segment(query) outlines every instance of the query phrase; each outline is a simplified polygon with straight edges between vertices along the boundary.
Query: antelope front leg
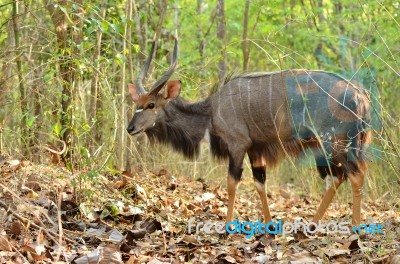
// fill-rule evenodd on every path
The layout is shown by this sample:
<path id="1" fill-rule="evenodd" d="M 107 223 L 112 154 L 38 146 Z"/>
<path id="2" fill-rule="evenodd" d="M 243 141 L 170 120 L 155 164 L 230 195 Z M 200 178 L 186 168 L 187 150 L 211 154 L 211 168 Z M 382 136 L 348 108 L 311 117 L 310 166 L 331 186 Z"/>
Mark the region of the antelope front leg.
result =
<path id="1" fill-rule="evenodd" d="M 226 219 L 226 223 L 233 221 L 234 213 L 234 207 L 236 196 L 236 191 L 239 184 L 240 180 L 238 180 L 233 176 L 229 172 L 227 181 L 228 201 L 228 207 Z"/>
<path id="2" fill-rule="evenodd" d="M 332 200 L 337 190 L 344 180 L 342 178 L 338 178 L 334 177 L 333 179 L 334 180 L 332 185 L 327 189 L 323 198 L 316 213 L 315 214 L 313 220 L 314 223 L 318 223 L 319 220 L 321 220 Z M 332 177 L 334 176 L 329 175 L 326 177 Z"/>
<path id="3" fill-rule="evenodd" d="M 242 176 L 243 168 L 243 164 L 244 156 L 246 152 L 245 150 L 249 148 L 250 142 L 247 142 L 240 144 L 233 136 L 232 141 L 228 140 L 228 142 L 234 142 L 236 143 L 229 147 L 229 164 L 227 185 L 228 193 L 228 208 L 226 220 L 227 223 L 232 221 L 234 216 L 234 207 L 236 196 L 236 192 Z"/>
<path id="4" fill-rule="evenodd" d="M 236 198 L 236 193 L 238 185 L 239 185 L 243 170 L 241 167 L 236 167 L 234 162 L 230 160 L 229 165 L 229 170 L 227 182 L 228 200 L 228 207 L 226 219 L 226 223 L 233 221 L 234 213 L 234 206 Z"/>

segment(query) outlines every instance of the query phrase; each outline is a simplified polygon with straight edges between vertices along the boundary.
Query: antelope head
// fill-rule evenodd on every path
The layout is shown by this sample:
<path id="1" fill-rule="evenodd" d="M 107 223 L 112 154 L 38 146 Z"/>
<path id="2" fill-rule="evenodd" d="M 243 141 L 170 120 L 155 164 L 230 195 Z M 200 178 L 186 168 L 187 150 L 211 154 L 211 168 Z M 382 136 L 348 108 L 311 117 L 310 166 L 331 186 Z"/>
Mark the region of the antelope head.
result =
<path id="1" fill-rule="evenodd" d="M 136 105 L 136 109 L 133 117 L 128 126 L 127 130 L 130 135 L 135 135 L 146 131 L 152 128 L 163 119 L 163 109 L 169 100 L 176 98 L 180 92 L 181 84 L 179 80 L 168 81 L 177 66 L 178 42 L 175 38 L 175 42 L 172 61 L 170 67 L 164 74 L 151 88 L 148 93 L 146 92 L 143 85 L 143 81 L 147 74 L 150 66 L 154 51 L 155 43 L 153 42 L 150 54 L 146 61 L 144 66 L 139 75 L 136 84 L 129 84 L 128 87 L 133 101 Z M 159 93 L 164 86 L 165 88 L 163 93 Z"/>

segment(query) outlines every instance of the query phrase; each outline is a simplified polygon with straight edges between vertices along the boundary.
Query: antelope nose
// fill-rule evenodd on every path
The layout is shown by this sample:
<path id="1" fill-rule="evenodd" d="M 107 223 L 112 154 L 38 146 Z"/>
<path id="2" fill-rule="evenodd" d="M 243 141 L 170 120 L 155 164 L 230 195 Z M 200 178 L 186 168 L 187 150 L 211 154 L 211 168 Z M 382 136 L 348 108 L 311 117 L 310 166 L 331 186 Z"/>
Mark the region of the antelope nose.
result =
<path id="1" fill-rule="evenodd" d="M 127 131 L 129 134 L 133 132 L 135 129 L 136 128 L 132 125 L 130 125 L 129 127 L 128 125 Z"/>

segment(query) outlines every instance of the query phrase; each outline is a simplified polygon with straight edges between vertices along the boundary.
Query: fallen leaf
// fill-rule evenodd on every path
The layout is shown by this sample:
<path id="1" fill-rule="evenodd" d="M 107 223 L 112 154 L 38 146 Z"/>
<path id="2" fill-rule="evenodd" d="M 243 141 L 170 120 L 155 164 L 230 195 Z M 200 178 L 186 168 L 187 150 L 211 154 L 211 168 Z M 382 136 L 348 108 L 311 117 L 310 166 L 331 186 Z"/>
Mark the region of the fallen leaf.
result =
<path id="1" fill-rule="evenodd" d="M 229 256 L 226 256 L 222 258 L 224 260 L 229 263 L 237 263 L 237 262 L 233 257 Z"/>
<path id="2" fill-rule="evenodd" d="M 77 264 L 90 264 L 99 263 L 99 262 L 101 259 L 102 254 L 102 250 L 99 248 L 97 248 L 89 253 L 80 257 L 76 258 L 73 262 Z"/>
<path id="3" fill-rule="evenodd" d="M 119 246 L 117 245 L 111 244 L 107 244 L 103 249 L 101 259 L 99 263 L 102 264 L 107 264 L 111 263 L 116 264 L 123 263 L 122 258 L 122 256 L 119 250 Z"/>
<path id="4" fill-rule="evenodd" d="M 124 240 L 125 238 L 126 237 L 122 235 L 118 230 L 114 229 L 113 229 L 106 234 L 108 234 L 108 238 L 109 240 L 118 244 Z"/>
<path id="5" fill-rule="evenodd" d="M 20 165 L 21 162 L 18 160 L 7 160 L 9 161 L 5 161 L 4 163 L 11 167 L 15 167 L 19 165 Z"/>
<path id="6" fill-rule="evenodd" d="M 286 199 L 290 199 L 290 194 L 284 190 L 282 189 L 279 190 L 281 196 Z"/>
<path id="7" fill-rule="evenodd" d="M 211 193 L 203 193 L 202 195 L 202 199 L 200 199 L 204 202 L 208 201 L 215 198 L 215 194 Z"/>
<path id="8" fill-rule="evenodd" d="M 10 228 L 10 230 L 9 231 L 11 235 L 11 237 L 15 238 L 19 236 L 23 232 L 24 228 L 20 221 L 19 220 L 15 220 L 11 223 Z"/>
<path id="9" fill-rule="evenodd" d="M 269 258 L 268 255 L 260 255 L 256 257 L 251 258 L 253 259 L 251 260 L 254 261 L 258 263 L 268 263 Z"/>
<path id="10" fill-rule="evenodd" d="M 349 254 L 350 252 L 350 250 L 346 249 L 334 248 L 330 248 L 332 249 L 322 249 L 322 250 L 324 253 L 325 254 L 330 258 L 342 255 Z"/>
<path id="11" fill-rule="evenodd" d="M 93 222 L 101 217 L 100 216 L 97 212 L 96 212 L 94 208 L 84 203 L 81 203 L 79 206 L 80 211 L 89 221 Z"/>
<path id="12" fill-rule="evenodd" d="M 128 244 L 133 244 L 133 240 L 135 240 L 143 238 L 147 233 L 148 232 L 144 229 L 140 229 L 142 230 L 132 230 L 127 233 L 126 239 Z"/>
<path id="13" fill-rule="evenodd" d="M 400 255 L 394 255 L 392 256 L 386 257 L 379 259 L 373 260 L 372 263 L 377 264 L 399 264 L 400 262 Z"/>
<path id="14" fill-rule="evenodd" d="M 146 192 L 144 188 L 137 184 L 135 184 L 136 195 L 139 196 L 137 197 L 143 201 L 146 201 L 147 200 L 147 196 Z"/>
<path id="15" fill-rule="evenodd" d="M 11 245 L 6 236 L 0 235 L 0 249 L 4 251 L 12 251 L 12 249 Z"/>
<path id="16" fill-rule="evenodd" d="M 193 238 L 195 237 L 191 235 L 184 235 L 184 238 L 183 236 L 182 241 L 186 242 L 187 243 L 191 243 L 197 245 L 201 244 L 200 243 L 197 239 Z"/>
<path id="17" fill-rule="evenodd" d="M 102 226 L 98 227 L 100 228 L 90 228 L 86 230 L 85 235 L 88 236 L 93 236 L 100 237 L 104 235 L 106 230 L 106 227 Z"/>

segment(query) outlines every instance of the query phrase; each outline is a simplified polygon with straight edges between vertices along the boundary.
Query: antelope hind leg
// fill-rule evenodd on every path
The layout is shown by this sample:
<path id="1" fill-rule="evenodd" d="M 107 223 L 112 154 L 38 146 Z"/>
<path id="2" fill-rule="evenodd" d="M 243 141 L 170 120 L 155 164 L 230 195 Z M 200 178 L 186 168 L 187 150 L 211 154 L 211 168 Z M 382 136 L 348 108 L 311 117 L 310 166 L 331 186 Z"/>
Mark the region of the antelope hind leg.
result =
<path id="1" fill-rule="evenodd" d="M 364 173 L 357 173 L 355 174 L 350 174 L 348 177 L 349 180 L 352 188 L 353 197 L 352 218 L 352 223 L 355 227 L 356 226 L 360 225 L 361 221 L 361 205 L 362 201 L 363 191 Z"/>
<path id="2" fill-rule="evenodd" d="M 314 216 L 313 221 L 314 223 L 318 223 L 319 220 L 321 220 L 332 200 L 336 192 L 336 191 L 343 182 L 344 180 L 340 177 L 341 178 L 334 177 L 333 179 L 333 184 L 327 189 L 323 198 Z M 334 176 L 329 175 L 326 177 L 332 177 Z"/>
<path id="3" fill-rule="evenodd" d="M 252 167 L 253 176 L 254 178 L 254 182 L 255 186 L 260 198 L 262 207 L 262 211 L 265 223 L 272 222 L 272 217 L 269 208 L 267 198 L 267 194 L 265 188 L 266 172 L 265 174 L 266 168 L 264 167 Z"/>

